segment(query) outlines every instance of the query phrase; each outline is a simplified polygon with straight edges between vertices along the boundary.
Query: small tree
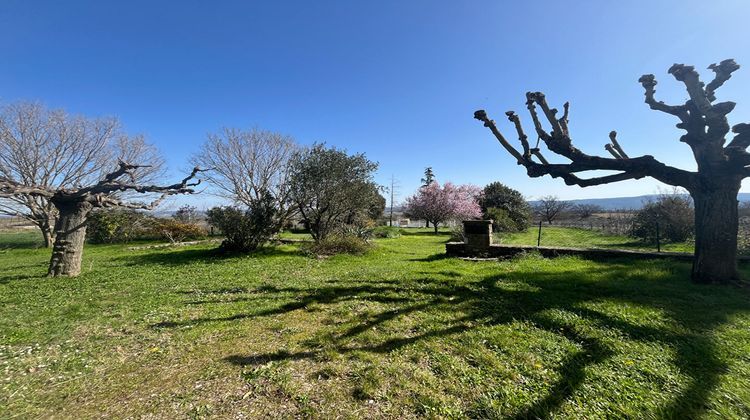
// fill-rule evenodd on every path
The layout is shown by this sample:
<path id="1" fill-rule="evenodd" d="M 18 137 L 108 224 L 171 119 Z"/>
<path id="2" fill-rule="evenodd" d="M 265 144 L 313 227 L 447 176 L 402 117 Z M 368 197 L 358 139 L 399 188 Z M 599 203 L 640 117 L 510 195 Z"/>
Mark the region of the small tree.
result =
<path id="1" fill-rule="evenodd" d="M 527 229 L 529 225 L 531 213 L 531 209 L 528 203 L 520 192 L 499 182 L 493 182 L 484 187 L 479 204 L 485 219 L 493 219 L 493 228 L 497 231 L 522 231 Z"/>
<path id="2" fill-rule="evenodd" d="M 22 185 L 48 191 L 76 189 L 84 185 L 92 185 L 102 178 L 117 159 L 127 162 L 138 162 L 143 164 L 130 171 L 132 183 L 144 183 L 151 182 L 162 173 L 163 160 L 154 146 L 150 144 L 141 136 L 128 136 L 121 130 L 119 122 L 113 118 L 89 118 L 70 115 L 61 110 L 50 110 L 38 104 L 21 102 L 0 107 L 0 179 L 6 180 L 6 185 Z M 0 214 L 19 216 L 29 220 L 41 230 L 46 248 L 51 246 L 54 239 L 53 227 L 57 219 L 58 209 L 47 196 L 28 192 L 22 189 L 13 188 L 14 193 L 0 195 Z"/>
<path id="3" fill-rule="evenodd" d="M 135 182 L 135 172 L 142 166 L 129 164 L 121 161 L 118 169 L 106 175 L 98 182 L 92 185 L 67 188 L 56 188 L 34 185 L 25 185 L 9 179 L 0 177 L 0 197 L 24 195 L 47 200 L 54 206 L 58 213 L 55 229 L 55 240 L 48 272 L 49 276 L 75 276 L 80 273 L 84 242 L 86 235 L 86 223 L 91 210 L 98 207 L 124 207 L 134 209 L 152 209 L 168 195 L 188 193 L 193 193 L 192 187 L 198 185 L 200 181 L 194 183 L 190 182 L 201 169 L 194 168 L 191 174 L 178 183 L 166 186 L 139 184 Z M 135 192 L 143 194 L 156 193 L 161 195 L 149 204 L 130 202 L 123 199 L 120 193 Z"/>
<path id="4" fill-rule="evenodd" d="M 273 218 L 270 228 L 277 233 L 294 213 L 296 209 L 290 198 L 289 179 L 290 158 L 298 148 L 293 138 L 277 133 L 259 129 L 243 130 L 232 128 L 225 128 L 219 133 L 209 134 L 199 153 L 194 156 L 192 160 L 196 166 L 206 168 L 206 180 L 214 187 L 217 194 L 245 207 L 250 212 L 268 214 L 267 199 L 273 200 Z"/>
<path id="5" fill-rule="evenodd" d="M 178 221 L 184 223 L 188 223 L 192 224 L 197 222 L 199 219 L 197 208 L 195 206 L 185 205 L 182 206 L 174 213 L 173 218 Z"/>
<path id="6" fill-rule="evenodd" d="M 552 195 L 548 195 L 540 198 L 534 207 L 534 210 L 537 215 L 542 218 L 550 224 L 566 210 L 570 208 L 571 206 L 569 202 L 561 200 L 556 196 Z"/>
<path id="7" fill-rule="evenodd" d="M 438 233 L 438 225 L 449 220 L 458 220 L 477 219 L 483 217 L 478 201 L 482 191 L 477 186 L 465 185 L 457 186 L 449 182 L 442 187 L 436 182 L 432 182 L 430 185 L 420 188 L 416 194 L 406 199 L 406 211 L 414 217 L 426 220 L 433 223 L 435 233 Z"/>
<path id="8" fill-rule="evenodd" d="M 596 213 L 603 212 L 603 207 L 593 204 L 586 204 L 582 203 L 571 206 L 570 210 L 580 219 L 586 219 L 592 216 Z"/>
<path id="9" fill-rule="evenodd" d="M 345 151 L 326 147 L 322 144 L 316 144 L 312 147 L 295 153 L 290 161 L 290 196 L 316 242 L 323 239 L 346 224 L 355 223 L 360 219 L 382 214 L 386 200 L 380 195 L 380 188 L 373 180 L 373 175 L 378 165 L 366 158 L 364 154 L 348 155 Z"/>

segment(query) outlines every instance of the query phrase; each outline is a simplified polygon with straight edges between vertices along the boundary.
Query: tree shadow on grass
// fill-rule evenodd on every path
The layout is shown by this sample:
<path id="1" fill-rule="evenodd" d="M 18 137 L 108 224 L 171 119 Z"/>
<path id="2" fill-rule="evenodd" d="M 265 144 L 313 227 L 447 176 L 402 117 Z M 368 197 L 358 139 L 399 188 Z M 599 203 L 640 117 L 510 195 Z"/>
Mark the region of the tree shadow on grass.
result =
<path id="1" fill-rule="evenodd" d="M 342 354 L 356 352 L 389 353 L 413 344 L 442 337 L 458 336 L 477 327 L 493 327 L 518 322 L 527 322 L 576 346 L 578 350 L 564 357 L 558 370 L 560 377 L 543 396 L 516 412 L 514 418 L 547 418 L 586 383 L 588 369 L 606 362 L 619 353 L 601 332 L 614 333 L 629 340 L 653 344 L 673 351 L 675 369 L 689 377 L 689 382 L 679 395 L 660 409 L 658 415 L 680 418 L 693 418 L 705 413 L 710 395 L 716 389 L 727 366 L 717 355 L 717 347 L 711 336 L 733 313 L 750 311 L 746 291 L 708 286 L 696 286 L 682 280 L 688 278 L 686 265 L 667 264 L 663 279 L 643 278 L 629 264 L 609 264 L 595 273 L 591 271 L 555 271 L 519 270 L 509 273 L 491 275 L 474 282 L 426 277 L 408 281 L 381 280 L 335 281 L 324 287 L 266 287 L 244 291 L 273 294 L 285 304 L 225 317 L 203 318 L 154 324 L 154 328 L 169 328 L 213 322 L 224 322 L 277 315 L 305 309 L 310 305 L 330 305 L 355 299 L 388 303 L 390 308 L 375 314 L 366 314 L 353 325 L 343 325 L 331 336 L 333 341 L 328 348 Z M 438 315 L 441 323 L 416 329 L 417 333 L 408 333 L 362 344 L 358 337 L 365 332 L 386 323 L 397 323 L 408 314 Z M 256 354 L 236 354 L 224 358 L 227 362 L 239 365 L 256 365 L 272 361 L 314 359 L 323 356 L 324 350 L 314 342 L 303 342 L 301 350 L 293 352 L 284 351 Z M 671 321 L 661 326 L 646 325 L 591 308 L 604 301 L 646 307 L 661 311 Z M 560 311 L 571 314 L 583 324 L 549 315 Z M 660 262 L 644 263 L 661 268 Z"/>
<path id="2" fill-rule="evenodd" d="M 147 253 L 117 257 L 125 266 L 152 265 L 168 265 L 180 266 L 197 262 L 214 262 L 225 261 L 244 258 L 261 258 L 279 256 L 300 256 L 302 255 L 296 247 L 281 246 L 283 247 L 270 246 L 248 253 L 224 252 L 216 248 L 207 248 L 171 249 L 167 248 L 151 250 Z"/>

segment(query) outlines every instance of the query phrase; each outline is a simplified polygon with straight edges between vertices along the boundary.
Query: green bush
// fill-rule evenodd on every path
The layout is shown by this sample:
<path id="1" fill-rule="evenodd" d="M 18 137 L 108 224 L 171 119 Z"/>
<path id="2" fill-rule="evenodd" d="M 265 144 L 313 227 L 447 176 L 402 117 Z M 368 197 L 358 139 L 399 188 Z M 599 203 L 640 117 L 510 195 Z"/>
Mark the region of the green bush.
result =
<path id="1" fill-rule="evenodd" d="M 366 253 L 372 246 L 365 240 L 353 235 L 337 234 L 333 234 L 314 242 L 305 245 L 302 249 L 306 254 L 320 256 L 327 256 L 341 254 L 349 254 L 360 255 Z"/>
<path id="2" fill-rule="evenodd" d="M 207 237 L 207 231 L 202 227 L 196 224 L 173 219 L 154 219 L 151 225 L 151 228 L 155 236 L 168 240 L 172 243 L 181 242 L 187 240 L 193 240 Z"/>
<path id="3" fill-rule="evenodd" d="M 90 243 L 123 243 L 135 240 L 152 239 L 154 235 L 151 227 L 152 217 L 144 213 L 133 210 L 115 209 L 103 209 L 92 212 L 89 216 L 87 222 L 87 238 Z"/>
<path id="4" fill-rule="evenodd" d="M 234 207 L 214 207 L 206 212 L 209 224 L 221 230 L 226 237 L 220 246 L 220 250 L 234 252 L 248 252 L 253 251 L 264 245 L 280 228 L 275 217 L 277 211 L 272 197 L 267 196 L 265 200 L 261 200 L 250 209 L 245 210 Z"/>
<path id="5" fill-rule="evenodd" d="M 693 236 L 694 228 L 694 211 L 690 197 L 686 195 L 676 194 L 662 194 L 654 201 L 645 204 L 643 208 L 634 214 L 631 236 L 649 242 L 655 242 L 657 225 L 659 223 L 659 236 L 662 241 L 681 242 L 688 240 Z"/>
<path id="6" fill-rule="evenodd" d="M 397 227 L 393 226 L 378 226 L 372 230 L 372 235 L 377 238 L 397 238 L 401 237 L 401 229 Z"/>

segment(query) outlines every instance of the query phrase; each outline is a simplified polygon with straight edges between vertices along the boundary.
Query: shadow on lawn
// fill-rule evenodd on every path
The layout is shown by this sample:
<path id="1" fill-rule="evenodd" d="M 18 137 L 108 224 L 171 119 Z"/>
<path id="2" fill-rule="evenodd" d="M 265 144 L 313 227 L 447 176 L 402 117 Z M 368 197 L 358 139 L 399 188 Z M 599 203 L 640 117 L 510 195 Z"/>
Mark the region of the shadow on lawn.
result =
<path id="1" fill-rule="evenodd" d="M 492 275 L 473 283 L 455 283 L 449 279 L 423 278 L 410 281 L 362 281 L 356 286 L 350 286 L 355 281 L 333 282 L 329 286 L 314 288 L 265 286 L 245 293 L 276 293 L 278 299 L 292 301 L 273 308 L 226 317 L 197 319 L 156 324 L 157 329 L 260 317 L 307 309 L 309 305 L 329 305 L 353 299 L 367 300 L 397 304 L 396 308 L 363 318 L 355 325 L 333 334 L 333 350 L 342 353 L 357 351 L 387 353 L 421 341 L 460 334 L 477 326 L 485 327 L 525 321 L 578 345 L 580 350 L 567 356 L 559 370 L 561 378 L 546 395 L 515 414 L 514 418 L 547 418 L 586 381 L 586 370 L 611 358 L 617 352 L 588 328 L 580 328 L 571 321 L 552 319 L 547 311 L 558 310 L 572 313 L 598 330 L 613 330 L 629 340 L 658 344 L 673 351 L 675 367 L 692 379 L 681 394 L 658 413 L 667 417 L 690 418 L 698 416 L 705 411 L 710 393 L 717 387 L 721 375 L 728 368 L 716 355 L 717 350 L 710 338 L 711 331 L 723 324 L 733 312 L 749 310 L 743 299 L 728 299 L 738 290 L 693 285 L 675 278 L 688 278 L 686 266 L 674 265 L 677 272 L 662 281 L 636 276 L 628 265 L 613 264 L 600 271 L 603 280 L 591 281 L 590 271 L 542 272 L 534 270 Z M 423 314 L 454 315 L 452 321 L 440 321 L 439 326 L 416 330 L 422 332 L 366 345 L 357 344 L 356 336 L 379 325 L 417 311 Z M 663 328 L 640 325 L 584 306 L 588 302 L 595 303 L 606 299 L 656 308 L 666 313 L 674 322 Z M 303 350 L 292 352 L 281 351 L 262 354 L 240 354 L 229 356 L 225 360 L 236 365 L 255 365 L 272 361 L 308 359 L 322 356 L 322 349 L 314 343 L 302 342 Z M 726 300 L 719 308 L 710 295 L 723 295 Z"/>
<path id="2" fill-rule="evenodd" d="M 215 262 L 236 259 L 275 256 L 288 256 L 292 255 L 297 256 L 302 255 L 297 248 L 286 246 L 268 246 L 251 253 L 235 253 L 231 252 L 227 253 L 222 252 L 216 248 L 197 248 L 199 249 L 166 248 L 155 250 L 151 250 L 147 253 L 118 257 L 118 259 L 124 261 L 124 265 L 132 266 L 136 266 L 152 264 L 163 265 L 171 265 L 180 266 L 197 262 Z"/>

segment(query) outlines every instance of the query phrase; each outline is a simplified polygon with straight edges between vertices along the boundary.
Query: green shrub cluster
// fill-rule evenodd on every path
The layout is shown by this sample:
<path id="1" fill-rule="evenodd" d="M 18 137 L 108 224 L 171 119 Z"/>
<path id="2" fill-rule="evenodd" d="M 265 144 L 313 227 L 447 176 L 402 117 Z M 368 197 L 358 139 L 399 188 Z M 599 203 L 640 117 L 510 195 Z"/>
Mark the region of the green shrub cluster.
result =
<path id="1" fill-rule="evenodd" d="M 215 207 L 207 211 L 207 216 L 209 224 L 221 230 L 226 237 L 220 246 L 220 250 L 231 252 L 251 252 L 263 246 L 279 229 L 275 216 L 277 211 L 270 196 L 255 205 L 250 209 L 242 209 L 235 207 Z"/>
<path id="2" fill-rule="evenodd" d="M 155 235 L 151 227 L 153 218 L 145 213 L 133 210 L 117 209 L 102 209 L 91 213 L 88 218 L 87 225 L 87 238 L 90 243 L 124 243 L 136 240 L 153 239 Z"/>
<path id="3" fill-rule="evenodd" d="M 372 235 L 376 238 L 397 238 L 401 237 L 402 233 L 400 228 L 393 226 L 377 226 L 372 231 Z"/>
<path id="4" fill-rule="evenodd" d="M 338 233 L 330 235 L 311 243 L 307 244 L 302 247 L 303 252 L 309 255 L 322 256 L 328 256 L 340 254 L 349 254 L 360 255 L 365 253 L 371 249 L 371 245 L 365 240 L 356 236 Z"/>

